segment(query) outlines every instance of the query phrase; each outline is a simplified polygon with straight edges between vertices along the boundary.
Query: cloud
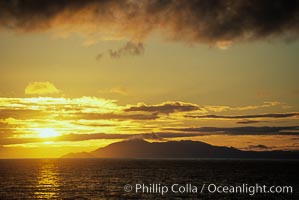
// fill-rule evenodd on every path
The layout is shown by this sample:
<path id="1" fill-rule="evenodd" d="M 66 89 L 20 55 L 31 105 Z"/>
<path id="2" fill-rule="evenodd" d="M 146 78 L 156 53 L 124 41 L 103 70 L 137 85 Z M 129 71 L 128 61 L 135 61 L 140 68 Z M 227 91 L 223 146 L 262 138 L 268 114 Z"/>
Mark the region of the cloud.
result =
<path id="1" fill-rule="evenodd" d="M 104 54 L 101 53 L 96 56 L 96 60 L 98 60 L 98 61 L 102 59 L 104 55 Z"/>
<path id="2" fill-rule="evenodd" d="M 52 83 L 48 82 L 31 82 L 33 83 L 29 83 L 25 89 L 25 94 L 28 95 L 48 95 L 57 94 L 61 92 L 61 91 L 56 88 Z"/>
<path id="3" fill-rule="evenodd" d="M 191 111 L 200 110 L 199 106 L 195 104 L 181 102 L 177 101 L 173 102 L 172 101 L 168 101 L 161 104 L 155 105 L 147 105 L 143 103 L 136 104 L 138 105 L 136 106 L 131 106 L 128 108 L 124 110 L 127 112 L 137 111 L 148 112 L 155 112 L 164 114 L 168 114 L 176 112 L 187 112 Z"/>
<path id="4" fill-rule="evenodd" d="M 103 98 L 90 97 L 72 98 L 70 99 L 66 98 L 44 97 L 34 97 L 29 98 L 0 98 L 0 118 L 4 119 L 8 118 L 23 119 L 38 119 L 45 118 L 52 119 L 56 118 L 57 120 L 66 118 L 71 119 L 77 115 L 88 115 L 89 113 L 94 114 L 92 113 L 98 114 L 113 113 L 117 111 L 121 111 L 123 108 L 115 103 L 113 100 L 101 99 Z"/>
<path id="5" fill-rule="evenodd" d="M 266 150 L 271 149 L 274 147 L 269 147 L 265 145 L 259 144 L 257 145 L 250 145 L 246 148 L 252 150 Z"/>
<path id="6" fill-rule="evenodd" d="M 125 88 L 115 87 L 117 88 L 113 88 L 109 91 L 112 93 L 124 95 L 128 95 L 128 93 L 126 89 Z"/>
<path id="7" fill-rule="evenodd" d="M 239 111 L 254 110 L 264 108 L 279 106 L 283 107 L 288 106 L 283 103 L 279 102 L 264 102 L 263 104 L 259 105 L 252 105 L 240 107 L 222 106 L 209 106 L 211 105 L 204 106 L 205 109 L 209 111 L 217 112 L 232 111 Z"/>
<path id="8" fill-rule="evenodd" d="M 114 133 L 123 134 L 133 134 L 132 137 L 140 137 L 136 134 L 155 132 L 155 135 L 151 135 L 152 139 L 160 139 L 182 137 L 196 137 L 214 135 L 270 135 L 299 136 L 299 129 L 297 126 L 293 127 L 257 127 L 253 126 L 243 127 L 227 127 L 229 128 L 218 127 L 213 120 L 207 120 L 209 125 L 217 127 L 192 127 L 198 125 L 198 118 L 185 118 L 186 113 L 194 115 L 202 112 L 202 107 L 196 104 L 177 101 L 169 101 L 158 104 L 149 105 L 142 103 L 134 105 L 120 105 L 117 101 L 93 97 L 70 98 L 38 97 L 32 97 L 28 98 L 0 98 L 0 139 L 7 138 L 4 142 L 8 142 L 9 136 L 15 143 L 19 139 L 25 141 L 25 139 L 38 137 L 39 133 L 36 128 L 53 128 L 58 133 L 62 135 L 67 135 L 71 133 L 77 133 L 79 134 L 67 136 L 70 138 L 84 139 L 93 138 L 97 139 L 109 137 L 105 135 L 91 135 L 94 133 L 103 133 L 110 134 Z M 290 113 L 262 114 L 263 117 L 271 117 L 280 119 L 283 117 L 290 120 L 287 124 L 294 123 L 298 118 L 298 112 Z M 254 119 L 252 114 L 249 119 L 237 115 L 236 121 L 245 122 L 239 124 L 250 124 L 254 121 L 261 121 L 260 115 L 255 115 Z M 83 135 L 77 137 L 77 135 L 91 133 L 85 136 Z M 57 138 L 62 141 L 67 138 Z M 268 122 L 264 119 L 263 122 Z M 146 137 L 151 137 L 147 134 Z"/>
<path id="9" fill-rule="evenodd" d="M 273 94 L 269 91 L 265 91 L 259 90 L 261 91 L 257 91 L 256 94 L 257 97 L 262 98 L 271 97 L 272 95 Z"/>
<path id="10" fill-rule="evenodd" d="M 114 87 L 108 90 L 99 90 L 98 93 L 105 94 L 113 94 L 124 95 L 128 95 L 128 90 L 126 88 L 122 87 Z"/>
<path id="11" fill-rule="evenodd" d="M 50 117 L 49 114 L 41 110 L 26 109 L 14 109 L 10 108 L 12 109 L 0 109 L 0 119 L 14 118 L 15 119 L 29 119 L 34 116 L 36 118 L 41 118 Z"/>
<path id="12" fill-rule="evenodd" d="M 299 126 L 294 126 L 274 127 L 267 126 L 259 127 L 251 126 L 248 126 L 244 127 L 227 127 L 229 128 L 223 127 L 205 127 L 193 128 L 195 127 L 187 128 L 169 128 L 165 130 L 177 131 L 192 132 L 203 133 L 207 133 L 210 135 L 294 135 L 298 136 L 299 134 Z"/>
<path id="13" fill-rule="evenodd" d="M 117 113 L 76 113 L 75 115 L 70 118 L 73 118 L 89 120 L 107 120 L 111 119 L 122 120 L 154 120 L 159 118 L 160 117 L 156 114 L 158 113 L 144 114 L 135 114 Z"/>
<path id="14" fill-rule="evenodd" d="M 111 58 L 120 58 L 120 57 L 129 55 L 134 56 L 140 55 L 144 54 L 144 45 L 141 43 L 127 42 L 125 45 L 117 50 L 111 50 L 110 48 L 109 53 Z"/>
<path id="15" fill-rule="evenodd" d="M 198 134 L 192 133 L 156 133 L 152 132 L 154 133 L 148 133 L 126 134 L 111 134 L 101 133 L 79 134 L 66 134 L 56 137 L 51 138 L 52 141 L 80 141 L 91 140 L 112 139 L 134 139 L 134 138 L 158 140 L 162 140 L 170 138 L 174 138 L 191 137 L 198 136 Z M 3 145 L 21 144 L 30 143 L 43 142 L 44 140 L 40 138 L 1 138 L 0 142 L 0 146 Z"/>
<path id="16" fill-rule="evenodd" d="M 127 139 L 136 138 L 151 139 L 160 140 L 170 138 L 190 137 L 198 136 L 198 134 L 190 133 L 170 133 L 172 132 L 166 133 L 157 133 L 153 132 L 151 133 L 147 133 L 127 134 L 107 134 L 103 133 L 83 134 L 67 134 L 60 137 L 59 136 L 59 140 L 66 141 L 79 141 L 83 140 L 100 139 Z"/>
<path id="17" fill-rule="evenodd" d="M 119 58 L 125 56 L 136 56 L 143 55 L 145 50 L 144 47 L 143 43 L 137 42 L 127 42 L 124 46 L 116 50 L 113 50 L 111 48 L 108 52 L 110 56 L 110 58 Z M 100 60 L 104 57 L 104 53 L 101 53 L 96 56 L 96 60 Z"/>
<path id="18" fill-rule="evenodd" d="M 91 29 L 95 32 L 101 32 L 110 38 L 114 37 L 118 38 L 122 37 L 131 40 L 140 41 L 145 38 L 151 33 L 155 31 L 160 31 L 166 38 L 178 41 L 214 44 L 222 48 L 227 48 L 231 43 L 236 41 L 253 40 L 278 37 L 297 38 L 299 29 L 298 22 L 298 2 L 295 0 L 275 0 L 269 1 L 253 0 L 249 1 L 229 0 L 190 0 L 186 1 L 170 0 L 113 0 L 109 1 L 83 0 L 62 0 L 58 1 L 48 0 L 21 0 L 17 1 L 0 1 L 0 29 L 7 29 L 22 32 L 43 31 L 60 27 L 65 27 L 69 30 L 76 29 L 90 33 Z"/>
<path id="19" fill-rule="evenodd" d="M 293 113 L 275 113 L 265 114 L 247 115 L 188 115 L 184 117 L 188 117 L 191 118 L 208 119 L 244 119 L 261 118 L 283 118 L 298 117 L 299 115 L 298 111 Z"/>
<path id="20" fill-rule="evenodd" d="M 239 124 L 251 124 L 264 122 L 266 121 L 249 120 L 243 120 L 241 121 L 236 122 Z"/>

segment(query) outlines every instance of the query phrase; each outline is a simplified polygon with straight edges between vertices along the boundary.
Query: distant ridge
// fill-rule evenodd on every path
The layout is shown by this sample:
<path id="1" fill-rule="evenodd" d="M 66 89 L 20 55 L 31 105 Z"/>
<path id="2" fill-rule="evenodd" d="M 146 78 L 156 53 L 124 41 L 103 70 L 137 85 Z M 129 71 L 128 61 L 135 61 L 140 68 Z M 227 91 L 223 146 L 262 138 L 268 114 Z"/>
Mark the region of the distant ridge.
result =
<path id="1" fill-rule="evenodd" d="M 133 139 L 114 143 L 102 148 L 99 148 L 93 151 L 89 152 L 72 153 L 62 156 L 62 158 L 222 158 L 263 159 L 299 159 L 299 151 L 242 151 L 235 148 L 231 147 L 214 146 L 203 142 L 197 141 L 191 141 L 187 140 L 181 141 L 155 142 L 151 143 L 140 139 Z"/>

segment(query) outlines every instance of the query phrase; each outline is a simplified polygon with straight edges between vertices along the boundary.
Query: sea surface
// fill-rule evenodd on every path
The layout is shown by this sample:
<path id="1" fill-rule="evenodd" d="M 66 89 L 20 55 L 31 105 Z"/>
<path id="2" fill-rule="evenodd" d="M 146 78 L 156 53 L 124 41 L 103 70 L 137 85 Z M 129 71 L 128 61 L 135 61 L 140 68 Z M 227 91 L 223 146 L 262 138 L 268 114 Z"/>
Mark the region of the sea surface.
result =
<path id="1" fill-rule="evenodd" d="M 146 160 L 124 159 L 2 159 L 0 162 L 0 199 L 94 199 L 299 199 L 299 161 L 269 161 L 247 160 Z M 293 194 L 223 194 L 209 193 L 206 188 L 195 193 L 190 192 L 176 193 L 169 191 L 166 194 L 135 191 L 136 184 L 143 184 L 147 186 L 154 184 L 170 188 L 174 183 L 184 187 L 188 184 L 197 187 L 201 190 L 202 184 L 229 185 L 239 185 L 243 184 L 256 185 L 257 183 L 266 185 L 293 186 Z M 128 192 L 124 191 L 124 186 L 127 184 L 132 185 L 132 191 Z"/>

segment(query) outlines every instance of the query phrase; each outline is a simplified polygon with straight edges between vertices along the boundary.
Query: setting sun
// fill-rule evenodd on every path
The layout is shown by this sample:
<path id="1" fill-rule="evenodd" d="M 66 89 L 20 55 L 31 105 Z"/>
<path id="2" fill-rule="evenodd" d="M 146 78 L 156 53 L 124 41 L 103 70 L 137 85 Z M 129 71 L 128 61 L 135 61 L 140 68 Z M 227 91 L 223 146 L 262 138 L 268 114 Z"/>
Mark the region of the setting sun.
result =
<path id="1" fill-rule="evenodd" d="M 42 138 L 47 138 L 60 136 L 61 135 L 54 130 L 55 129 L 49 128 L 43 128 L 39 130 L 39 137 Z"/>

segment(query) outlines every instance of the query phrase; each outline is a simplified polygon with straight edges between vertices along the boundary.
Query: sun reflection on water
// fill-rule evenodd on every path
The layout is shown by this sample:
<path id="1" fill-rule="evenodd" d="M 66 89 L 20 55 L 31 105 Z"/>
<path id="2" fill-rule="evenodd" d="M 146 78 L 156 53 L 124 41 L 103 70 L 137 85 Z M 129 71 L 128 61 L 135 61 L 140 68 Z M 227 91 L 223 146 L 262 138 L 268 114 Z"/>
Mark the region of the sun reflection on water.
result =
<path id="1" fill-rule="evenodd" d="M 34 194 L 37 199 L 54 199 L 58 197 L 59 196 L 60 188 L 60 178 L 58 170 L 56 164 L 48 160 L 44 160 L 41 164 L 38 174 L 36 186 L 36 190 Z"/>

